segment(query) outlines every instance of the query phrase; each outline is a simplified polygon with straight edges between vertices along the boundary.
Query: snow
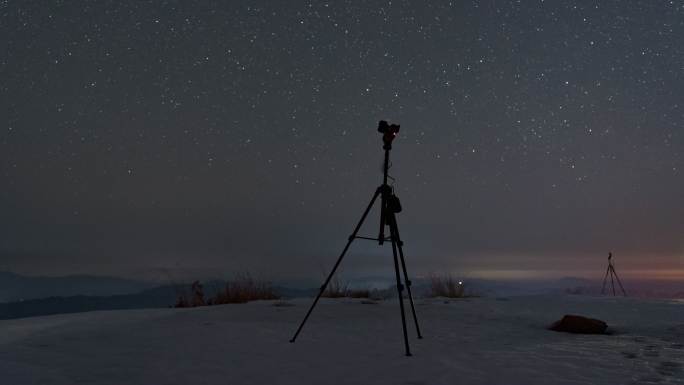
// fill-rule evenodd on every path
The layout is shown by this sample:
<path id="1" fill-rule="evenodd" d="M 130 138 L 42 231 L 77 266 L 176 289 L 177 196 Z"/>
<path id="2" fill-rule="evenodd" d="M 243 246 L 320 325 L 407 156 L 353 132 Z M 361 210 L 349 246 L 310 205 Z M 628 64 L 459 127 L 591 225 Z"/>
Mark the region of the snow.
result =
<path id="1" fill-rule="evenodd" d="M 416 303 L 424 339 L 416 340 L 413 328 L 409 329 L 413 357 L 404 356 L 398 305 L 395 300 L 368 304 L 353 299 L 321 300 L 295 344 L 288 342 L 308 307 L 310 298 L 284 301 L 293 306 L 275 306 L 283 301 L 269 301 L 188 309 L 156 309 L 103 311 L 0 321 L 0 383 L 16 385 L 31 384 L 408 384 L 684 384 L 684 302 L 603 297 L 561 296 L 529 296 L 504 298 L 476 298 L 455 300 L 421 299 Z M 565 314 L 576 314 L 603 319 L 613 331 L 612 335 L 575 335 L 548 331 L 545 327 Z"/>

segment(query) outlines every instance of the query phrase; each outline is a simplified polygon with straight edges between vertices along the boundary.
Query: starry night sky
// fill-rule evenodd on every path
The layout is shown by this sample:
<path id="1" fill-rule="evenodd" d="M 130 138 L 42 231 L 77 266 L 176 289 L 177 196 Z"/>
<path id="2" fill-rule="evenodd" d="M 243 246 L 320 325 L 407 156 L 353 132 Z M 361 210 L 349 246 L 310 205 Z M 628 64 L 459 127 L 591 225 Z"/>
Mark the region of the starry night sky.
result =
<path id="1" fill-rule="evenodd" d="M 152 276 L 163 270 L 196 276 L 246 270 L 277 277 L 321 277 L 331 266 L 381 179 L 382 145 L 376 122 L 382 118 L 402 126 L 392 153 L 391 174 L 405 210 L 398 216 L 411 273 L 450 271 L 491 277 L 532 276 L 539 274 L 602 276 L 608 250 L 614 251 L 618 268 L 637 274 L 684 274 L 684 1 L 352 1 L 318 2 L 286 1 L 237 2 L 179 1 L 7 1 L 0 3 L 0 269 L 37 274 L 89 273 Z M 391 249 L 359 240 L 344 263 L 346 274 L 392 274 Z M 378 216 L 372 216 L 363 235 L 376 236 Z"/>

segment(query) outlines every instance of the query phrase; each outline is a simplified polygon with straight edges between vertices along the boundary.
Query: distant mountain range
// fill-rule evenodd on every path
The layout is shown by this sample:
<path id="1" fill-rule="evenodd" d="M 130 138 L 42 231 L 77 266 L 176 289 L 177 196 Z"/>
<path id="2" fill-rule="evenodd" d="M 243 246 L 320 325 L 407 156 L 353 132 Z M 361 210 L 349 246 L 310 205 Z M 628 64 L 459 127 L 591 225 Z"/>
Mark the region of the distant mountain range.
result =
<path id="1" fill-rule="evenodd" d="M 131 294 L 107 296 L 90 296 L 82 295 L 58 297 L 52 297 L 5 303 L 0 303 L 0 319 L 9 319 L 68 313 L 72 313 L 101 310 L 152 308 L 160 308 L 172 306 L 176 300 L 176 296 L 172 287 L 164 286 L 145 290 L 135 294 Z"/>
<path id="2" fill-rule="evenodd" d="M 150 308 L 160 308 L 173 306 L 180 295 L 190 296 L 190 283 L 160 286 L 147 282 L 110 277 L 78 275 L 59 277 L 28 277 L 9 272 L 0 272 L 0 320 L 45 315 L 101 310 Z M 579 278 L 569 277 L 555 280 L 539 281 L 495 281 L 480 279 L 469 279 L 464 282 L 467 294 L 489 297 L 526 295 L 533 294 L 569 294 L 600 295 L 600 282 Z M 684 282 L 674 282 L 626 281 L 625 286 L 629 296 L 668 298 L 684 298 Z M 385 288 L 380 290 L 389 298 L 397 294 L 391 279 L 379 277 L 354 280 L 349 287 L 362 288 Z M 293 288 L 281 283 L 274 287 L 274 291 L 283 298 L 312 297 L 317 294 L 319 288 Z M 205 297 L 210 297 L 226 286 L 226 280 L 203 281 Z M 428 293 L 430 288 L 430 279 L 416 279 L 413 285 L 414 296 L 420 297 Z"/>
<path id="3" fill-rule="evenodd" d="M 111 277 L 78 275 L 58 277 L 30 277 L 8 272 L 0 272 L 0 320 L 35 316 L 103 310 L 150 308 L 161 308 L 173 306 L 180 295 L 190 296 L 190 283 L 159 286 L 152 283 Z M 280 296 L 287 298 L 312 296 L 316 294 L 316 289 L 295 289 L 277 285 L 274 289 Z M 211 296 L 217 291 L 225 287 L 226 281 L 216 280 L 203 282 L 206 296 Z"/>
<path id="4" fill-rule="evenodd" d="M 106 296 L 132 294 L 158 286 L 153 283 L 103 276 L 75 275 L 57 277 L 37 276 L 25 276 L 9 272 L 0 272 L 0 303 L 51 297 L 63 297 L 79 295 L 94 296 Z"/>

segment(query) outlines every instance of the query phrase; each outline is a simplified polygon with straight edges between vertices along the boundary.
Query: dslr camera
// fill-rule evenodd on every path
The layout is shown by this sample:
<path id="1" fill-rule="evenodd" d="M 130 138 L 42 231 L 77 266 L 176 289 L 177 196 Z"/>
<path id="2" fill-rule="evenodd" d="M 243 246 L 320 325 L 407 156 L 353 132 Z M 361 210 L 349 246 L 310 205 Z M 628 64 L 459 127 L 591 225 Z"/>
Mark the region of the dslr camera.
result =
<path id="1" fill-rule="evenodd" d="M 400 125 L 394 124 L 389 124 L 387 121 L 381 120 L 378 126 L 378 132 L 383 133 L 383 141 L 386 147 L 391 147 L 391 142 L 393 141 L 400 129 Z"/>

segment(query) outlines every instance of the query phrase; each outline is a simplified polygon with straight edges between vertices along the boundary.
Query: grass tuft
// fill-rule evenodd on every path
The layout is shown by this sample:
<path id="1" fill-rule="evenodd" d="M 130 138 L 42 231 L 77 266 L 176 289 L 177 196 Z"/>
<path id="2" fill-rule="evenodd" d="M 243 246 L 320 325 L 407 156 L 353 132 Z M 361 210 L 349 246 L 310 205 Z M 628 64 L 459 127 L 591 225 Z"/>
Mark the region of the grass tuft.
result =
<path id="1" fill-rule="evenodd" d="M 279 299 L 279 297 L 275 292 L 270 282 L 256 280 L 248 273 L 237 274 L 234 280 L 227 283 L 225 289 L 217 293 L 215 297 L 211 300 L 211 304 L 220 304 L 243 303 L 256 300 L 268 300 Z"/>
<path id="2" fill-rule="evenodd" d="M 192 284 L 191 291 L 191 300 L 188 300 L 184 294 L 179 294 L 175 307 L 193 307 L 209 305 L 231 304 L 244 303 L 257 300 L 272 300 L 281 298 L 276 293 L 270 282 L 257 280 L 252 277 L 250 273 L 241 273 L 236 275 L 234 279 L 226 283 L 226 285 L 222 290 L 218 290 L 215 295 L 205 301 L 203 287 L 197 280 Z"/>
<path id="3" fill-rule="evenodd" d="M 430 274 L 429 279 L 430 286 L 429 288 L 428 297 L 462 298 L 467 297 L 465 284 L 463 282 L 456 279 L 450 274 L 444 274 L 440 275 L 436 274 Z"/>
<path id="4" fill-rule="evenodd" d="M 371 291 L 368 289 L 350 289 L 348 282 L 342 282 L 339 278 L 335 277 L 329 282 L 325 291 L 323 292 L 322 297 L 331 298 L 369 298 L 371 295 Z"/>

